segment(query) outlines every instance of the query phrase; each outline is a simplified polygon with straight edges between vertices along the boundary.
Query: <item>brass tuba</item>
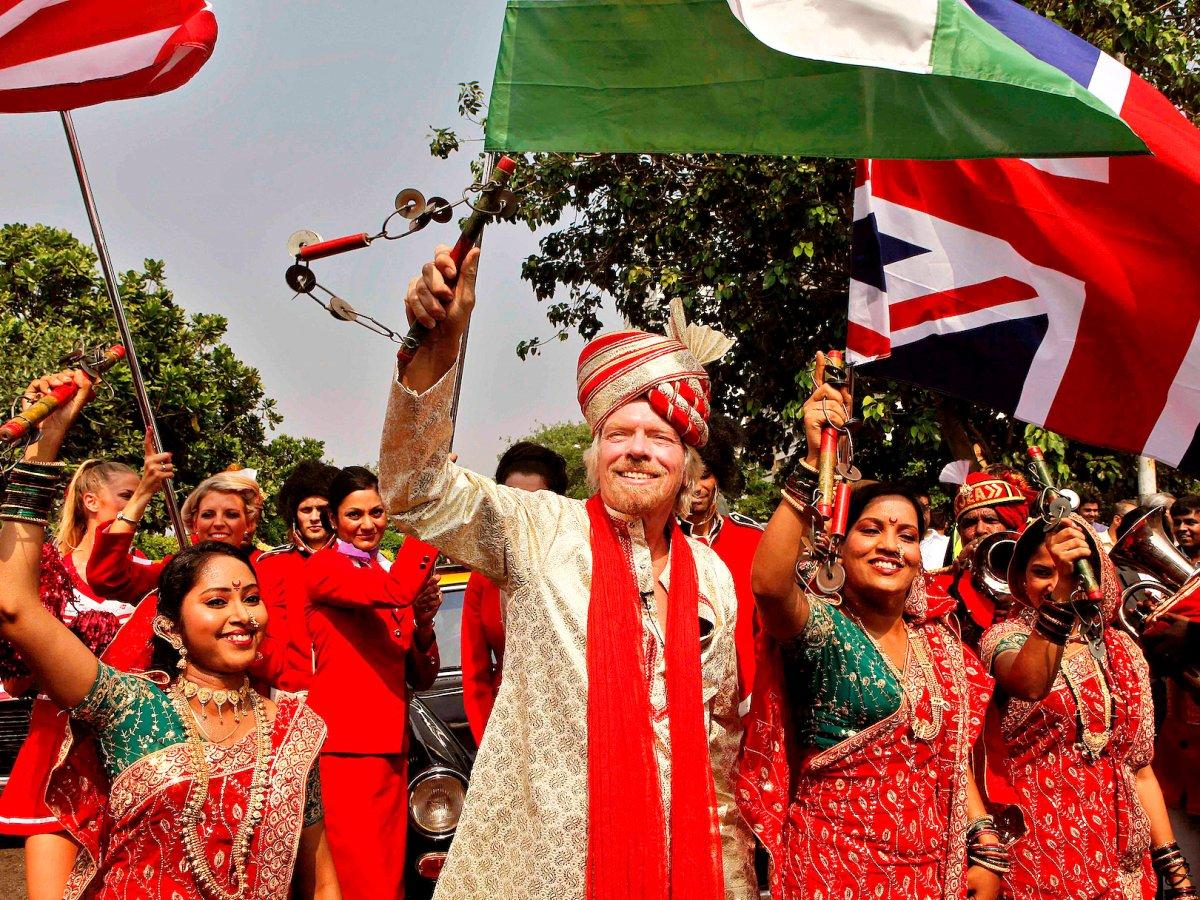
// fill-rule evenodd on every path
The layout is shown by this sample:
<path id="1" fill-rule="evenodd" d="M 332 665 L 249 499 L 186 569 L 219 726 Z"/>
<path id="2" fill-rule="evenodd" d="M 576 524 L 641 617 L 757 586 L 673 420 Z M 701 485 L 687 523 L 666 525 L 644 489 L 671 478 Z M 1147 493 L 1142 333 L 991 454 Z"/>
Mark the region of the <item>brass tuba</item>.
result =
<path id="1" fill-rule="evenodd" d="M 1156 618 L 1173 609 L 1191 620 L 1200 620 L 1200 571 L 1171 541 L 1163 521 L 1165 507 L 1158 505 L 1137 507 L 1125 516 L 1111 554 L 1114 562 L 1132 569 L 1137 573 L 1136 579 L 1124 589 L 1118 616 L 1121 626 L 1139 641 L 1147 628 Z M 1180 686 L 1200 702 L 1200 664 L 1190 659 L 1169 659 L 1170 673 Z"/>
<path id="2" fill-rule="evenodd" d="M 988 535 L 978 540 L 964 552 L 960 565 L 964 571 L 969 571 L 974 587 L 995 604 L 998 620 L 1011 604 L 1013 599 L 1008 583 L 1008 569 L 1019 534 L 1013 531 L 1003 531 Z"/>
<path id="3" fill-rule="evenodd" d="M 1115 563 L 1136 573 L 1138 577 L 1124 588 L 1118 616 L 1121 625 L 1135 638 L 1140 637 L 1150 622 L 1196 593 L 1200 586 L 1200 572 L 1173 543 L 1164 524 L 1165 507 L 1158 505 L 1138 506 L 1125 516 L 1110 555 Z"/>

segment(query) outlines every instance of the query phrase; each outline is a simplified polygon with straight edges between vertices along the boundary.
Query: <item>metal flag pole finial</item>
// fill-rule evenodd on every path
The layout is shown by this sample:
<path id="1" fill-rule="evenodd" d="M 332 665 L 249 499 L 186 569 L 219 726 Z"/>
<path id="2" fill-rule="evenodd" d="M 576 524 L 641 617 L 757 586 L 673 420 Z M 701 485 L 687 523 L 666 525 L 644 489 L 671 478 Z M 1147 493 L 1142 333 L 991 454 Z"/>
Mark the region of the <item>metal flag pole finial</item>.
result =
<path id="1" fill-rule="evenodd" d="M 117 286 L 117 281 L 71 116 L 69 111 L 60 111 L 61 118 L 92 231 L 108 297 L 112 306 L 120 339 L 125 349 L 136 400 L 143 423 L 157 451 L 162 453 L 162 443 L 142 375 L 134 343 Z M 164 500 L 181 550 L 188 546 L 188 537 L 171 482 L 167 480 L 163 486 Z"/>

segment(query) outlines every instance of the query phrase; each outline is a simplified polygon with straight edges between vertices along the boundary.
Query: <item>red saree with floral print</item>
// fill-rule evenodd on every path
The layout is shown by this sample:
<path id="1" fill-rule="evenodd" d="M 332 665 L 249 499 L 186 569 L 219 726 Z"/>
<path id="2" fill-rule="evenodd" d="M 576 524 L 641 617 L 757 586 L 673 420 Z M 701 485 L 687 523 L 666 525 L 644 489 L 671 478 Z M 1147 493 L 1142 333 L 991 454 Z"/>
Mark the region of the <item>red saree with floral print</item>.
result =
<path id="1" fill-rule="evenodd" d="M 811 598 L 813 616 L 799 637 L 812 666 L 798 674 L 818 687 L 808 693 L 798 689 L 788 651 L 765 637 L 760 642 L 757 677 L 738 783 L 738 804 L 772 857 L 771 887 L 774 900 L 849 900 L 853 898 L 905 898 L 909 900 L 956 900 L 966 895 L 967 772 L 970 750 L 980 731 L 992 685 L 974 655 L 962 645 L 954 628 L 943 618 L 954 609 L 950 597 L 930 597 L 919 577 L 905 607 L 910 649 L 904 671 L 891 670 L 874 643 L 849 615 L 817 598 Z"/>
<path id="2" fill-rule="evenodd" d="M 1156 893 L 1149 861 L 1150 827 L 1134 786 L 1137 771 L 1151 762 L 1154 738 L 1153 709 L 1146 661 L 1130 637 L 1110 626 L 1104 631 L 1105 660 L 1101 663 L 1077 640 L 1071 641 L 1049 694 L 1037 703 L 1003 697 L 999 725 L 1006 754 L 998 762 L 1015 793 L 1025 821 L 1025 833 L 1012 846 L 1013 869 L 1006 878 L 1004 896 L 1026 900 L 1150 900 Z M 1018 652 L 1031 630 L 1034 611 L 1019 607 L 1016 618 L 992 627 L 984 635 L 980 650 L 989 669 L 1003 652 Z M 1111 621 L 1120 592 L 1115 570 L 1105 558 L 1101 583 L 1106 595 L 1106 618 Z"/>

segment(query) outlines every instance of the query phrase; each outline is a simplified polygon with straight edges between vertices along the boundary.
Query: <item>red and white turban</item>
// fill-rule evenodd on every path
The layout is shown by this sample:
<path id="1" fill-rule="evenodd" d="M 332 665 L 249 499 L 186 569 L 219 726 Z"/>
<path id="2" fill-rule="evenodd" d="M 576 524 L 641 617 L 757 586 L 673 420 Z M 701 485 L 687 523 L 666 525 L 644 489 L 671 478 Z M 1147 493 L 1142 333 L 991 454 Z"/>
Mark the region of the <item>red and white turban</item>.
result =
<path id="1" fill-rule="evenodd" d="M 1038 495 L 1029 485 L 1026 479 L 1018 472 L 1006 471 L 978 472 L 969 474 L 955 497 L 954 508 L 956 521 L 969 511 L 983 507 L 992 507 L 1008 529 L 1021 532 L 1030 514 L 1032 500 Z"/>
<path id="2" fill-rule="evenodd" d="M 685 324 L 681 299 L 675 298 L 671 303 L 667 336 L 635 330 L 620 331 L 599 336 L 587 344 L 580 354 L 577 372 L 578 399 L 585 418 L 594 434 L 598 433 L 609 415 L 624 404 L 645 396 L 655 411 L 673 426 L 687 445 L 700 447 L 707 443 L 711 393 L 710 380 L 704 368 L 705 364 L 719 359 L 732 345 L 732 341 L 710 327 Z"/>

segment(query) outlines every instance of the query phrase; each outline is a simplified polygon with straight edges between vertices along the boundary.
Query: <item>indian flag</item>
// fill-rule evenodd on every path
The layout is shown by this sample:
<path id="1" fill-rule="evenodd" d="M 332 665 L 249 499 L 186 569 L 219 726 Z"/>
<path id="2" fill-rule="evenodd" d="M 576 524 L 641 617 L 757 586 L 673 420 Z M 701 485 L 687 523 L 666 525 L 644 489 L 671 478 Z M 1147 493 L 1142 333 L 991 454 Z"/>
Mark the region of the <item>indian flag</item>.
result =
<path id="1" fill-rule="evenodd" d="M 509 0 L 489 108 L 486 145 L 489 150 L 579 152 L 722 153 L 889 158 L 1047 157 L 1143 153 L 1146 147 L 1101 99 L 994 28 L 961 0 Z"/>

